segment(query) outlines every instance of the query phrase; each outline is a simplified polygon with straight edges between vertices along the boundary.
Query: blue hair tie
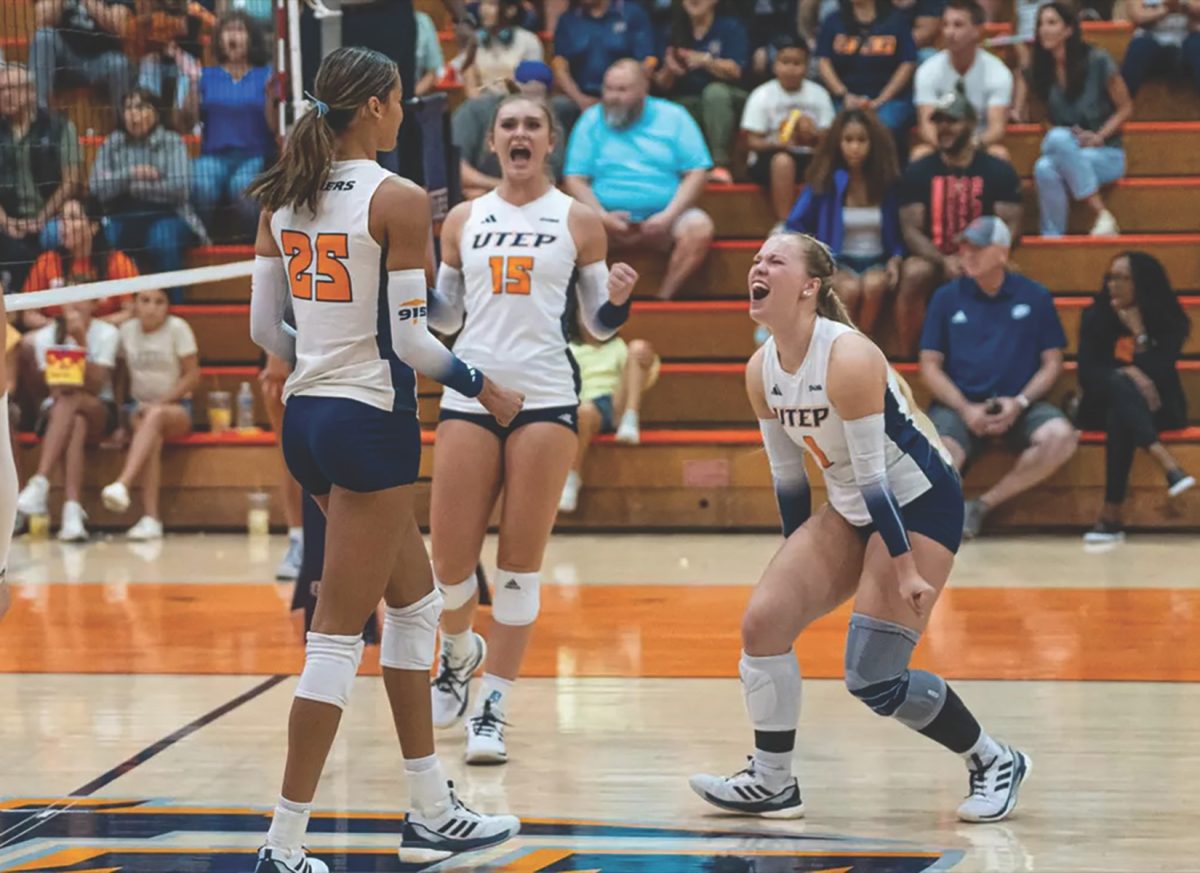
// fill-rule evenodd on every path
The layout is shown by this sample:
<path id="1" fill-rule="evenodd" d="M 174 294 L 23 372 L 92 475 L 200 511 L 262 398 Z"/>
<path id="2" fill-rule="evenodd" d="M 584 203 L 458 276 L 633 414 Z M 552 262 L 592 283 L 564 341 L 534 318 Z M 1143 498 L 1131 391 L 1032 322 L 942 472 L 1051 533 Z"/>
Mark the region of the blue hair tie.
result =
<path id="1" fill-rule="evenodd" d="M 310 93 L 305 90 L 304 95 L 312 104 L 319 118 L 326 116 L 330 112 L 330 108 L 328 104 L 320 100 Z"/>

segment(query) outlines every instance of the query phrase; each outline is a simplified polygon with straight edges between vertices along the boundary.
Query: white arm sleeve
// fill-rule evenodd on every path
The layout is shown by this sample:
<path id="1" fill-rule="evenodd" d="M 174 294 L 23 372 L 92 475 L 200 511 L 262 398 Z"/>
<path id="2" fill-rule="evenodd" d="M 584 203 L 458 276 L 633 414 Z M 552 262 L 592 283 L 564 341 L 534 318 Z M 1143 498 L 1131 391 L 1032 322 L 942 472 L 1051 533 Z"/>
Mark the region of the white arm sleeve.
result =
<path id="1" fill-rule="evenodd" d="M 605 340 L 613 336 L 627 317 L 628 305 L 621 307 L 612 306 L 608 298 L 608 285 L 609 270 L 605 261 L 602 260 L 579 268 L 576 286 L 580 311 L 586 330 L 598 339 Z"/>
<path id="2" fill-rule="evenodd" d="M 435 380 L 469 397 L 477 396 L 483 387 L 483 374 L 463 362 L 444 346 L 428 329 L 427 300 L 427 286 L 423 268 L 388 272 L 387 296 L 392 348 L 399 359 L 419 373 Z"/>
<path id="3" fill-rule="evenodd" d="M 778 419 L 759 419 L 759 425 L 774 481 L 783 486 L 795 486 L 807 480 L 805 464 L 805 451 L 789 437 Z"/>
<path id="4" fill-rule="evenodd" d="M 280 258 L 256 256 L 252 276 L 252 289 L 250 313 L 250 332 L 252 340 L 267 352 L 290 364 L 295 364 L 295 331 L 286 324 L 285 320 L 289 299 L 287 276 Z"/>
<path id="5" fill-rule="evenodd" d="M 465 284 L 462 271 L 443 263 L 439 266 L 433 297 L 429 299 L 428 316 L 429 324 L 435 330 L 445 335 L 454 334 L 462 328 L 465 314 L 464 302 L 465 294 Z"/>

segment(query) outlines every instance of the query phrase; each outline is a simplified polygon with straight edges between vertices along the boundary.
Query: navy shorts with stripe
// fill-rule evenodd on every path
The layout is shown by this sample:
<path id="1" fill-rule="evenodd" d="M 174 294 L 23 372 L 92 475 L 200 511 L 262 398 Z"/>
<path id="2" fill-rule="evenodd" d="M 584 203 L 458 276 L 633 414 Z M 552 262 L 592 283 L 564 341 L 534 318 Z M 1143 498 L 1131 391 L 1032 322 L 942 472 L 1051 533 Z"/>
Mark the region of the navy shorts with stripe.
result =
<path id="1" fill-rule="evenodd" d="M 951 553 L 956 554 L 961 546 L 964 520 L 964 505 L 961 483 L 957 473 L 947 466 L 944 475 L 935 475 L 931 488 L 899 509 L 906 531 L 923 535 L 945 546 Z M 855 528 L 865 542 L 877 529 L 874 523 Z"/>
<path id="2" fill-rule="evenodd" d="M 391 412 L 357 401 L 344 398 L 293 396 L 287 400 L 282 432 L 282 448 L 290 473 L 305 490 L 316 496 L 327 495 L 334 484 L 352 492 L 367 493 L 414 483 L 418 479 L 421 452 L 420 427 L 416 414 L 410 410 Z"/>
<path id="3" fill-rule="evenodd" d="M 578 433 L 578 405 L 523 410 L 505 427 L 500 425 L 490 413 L 469 413 L 443 408 L 439 415 L 439 422 L 453 420 L 466 421 L 487 430 L 503 441 L 514 432 L 524 426 L 537 423 L 553 423 Z"/>

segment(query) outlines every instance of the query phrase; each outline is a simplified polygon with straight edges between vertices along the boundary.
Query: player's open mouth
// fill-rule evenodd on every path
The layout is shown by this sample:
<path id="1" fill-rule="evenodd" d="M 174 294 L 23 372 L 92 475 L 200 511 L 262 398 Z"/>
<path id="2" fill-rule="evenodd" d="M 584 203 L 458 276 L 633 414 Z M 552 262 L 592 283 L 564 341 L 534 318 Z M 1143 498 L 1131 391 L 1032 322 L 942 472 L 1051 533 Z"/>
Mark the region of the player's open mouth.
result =
<path id="1" fill-rule="evenodd" d="M 514 161 L 527 161 L 531 159 L 532 155 L 531 150 L 522 146 L 518 146 L 510 149 L 510 158 Z"/>
<path id="2" fill-rule="evenodd" d="M 760 301 L 765 299 L 770 293 L 770 287 L 763 280 L 757 280 L 752 282 L 750 287 L 751 297 L 753 301 Z"/>

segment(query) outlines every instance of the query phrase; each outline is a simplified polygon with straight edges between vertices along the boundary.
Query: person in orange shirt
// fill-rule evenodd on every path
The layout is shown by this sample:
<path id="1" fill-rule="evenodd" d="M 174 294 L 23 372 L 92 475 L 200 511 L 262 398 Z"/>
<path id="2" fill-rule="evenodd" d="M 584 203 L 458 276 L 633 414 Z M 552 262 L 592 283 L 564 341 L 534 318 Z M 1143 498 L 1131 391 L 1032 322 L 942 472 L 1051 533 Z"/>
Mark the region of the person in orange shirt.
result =
<path id="1" fill-rule="evenodd" d="M 21 291 L 29 292 L 88 282 L 136 277 L 140 273 L 131 258 L 123 252 L 110 248 L 101 229 L 99 207 L 94 200 L 72 199 L 65 202 L 60 219 L 61 247 L 43 253 L 36 259 Z M 119 325 L 131 316 L 131 297 L 114 296 L 97 300 L 94 317 Z M 19 315 L 19 325 L 26 330 L 39 329 L 61 315 L 61 307 L 50 307 L 39 310 L 26 310 Z"/>

